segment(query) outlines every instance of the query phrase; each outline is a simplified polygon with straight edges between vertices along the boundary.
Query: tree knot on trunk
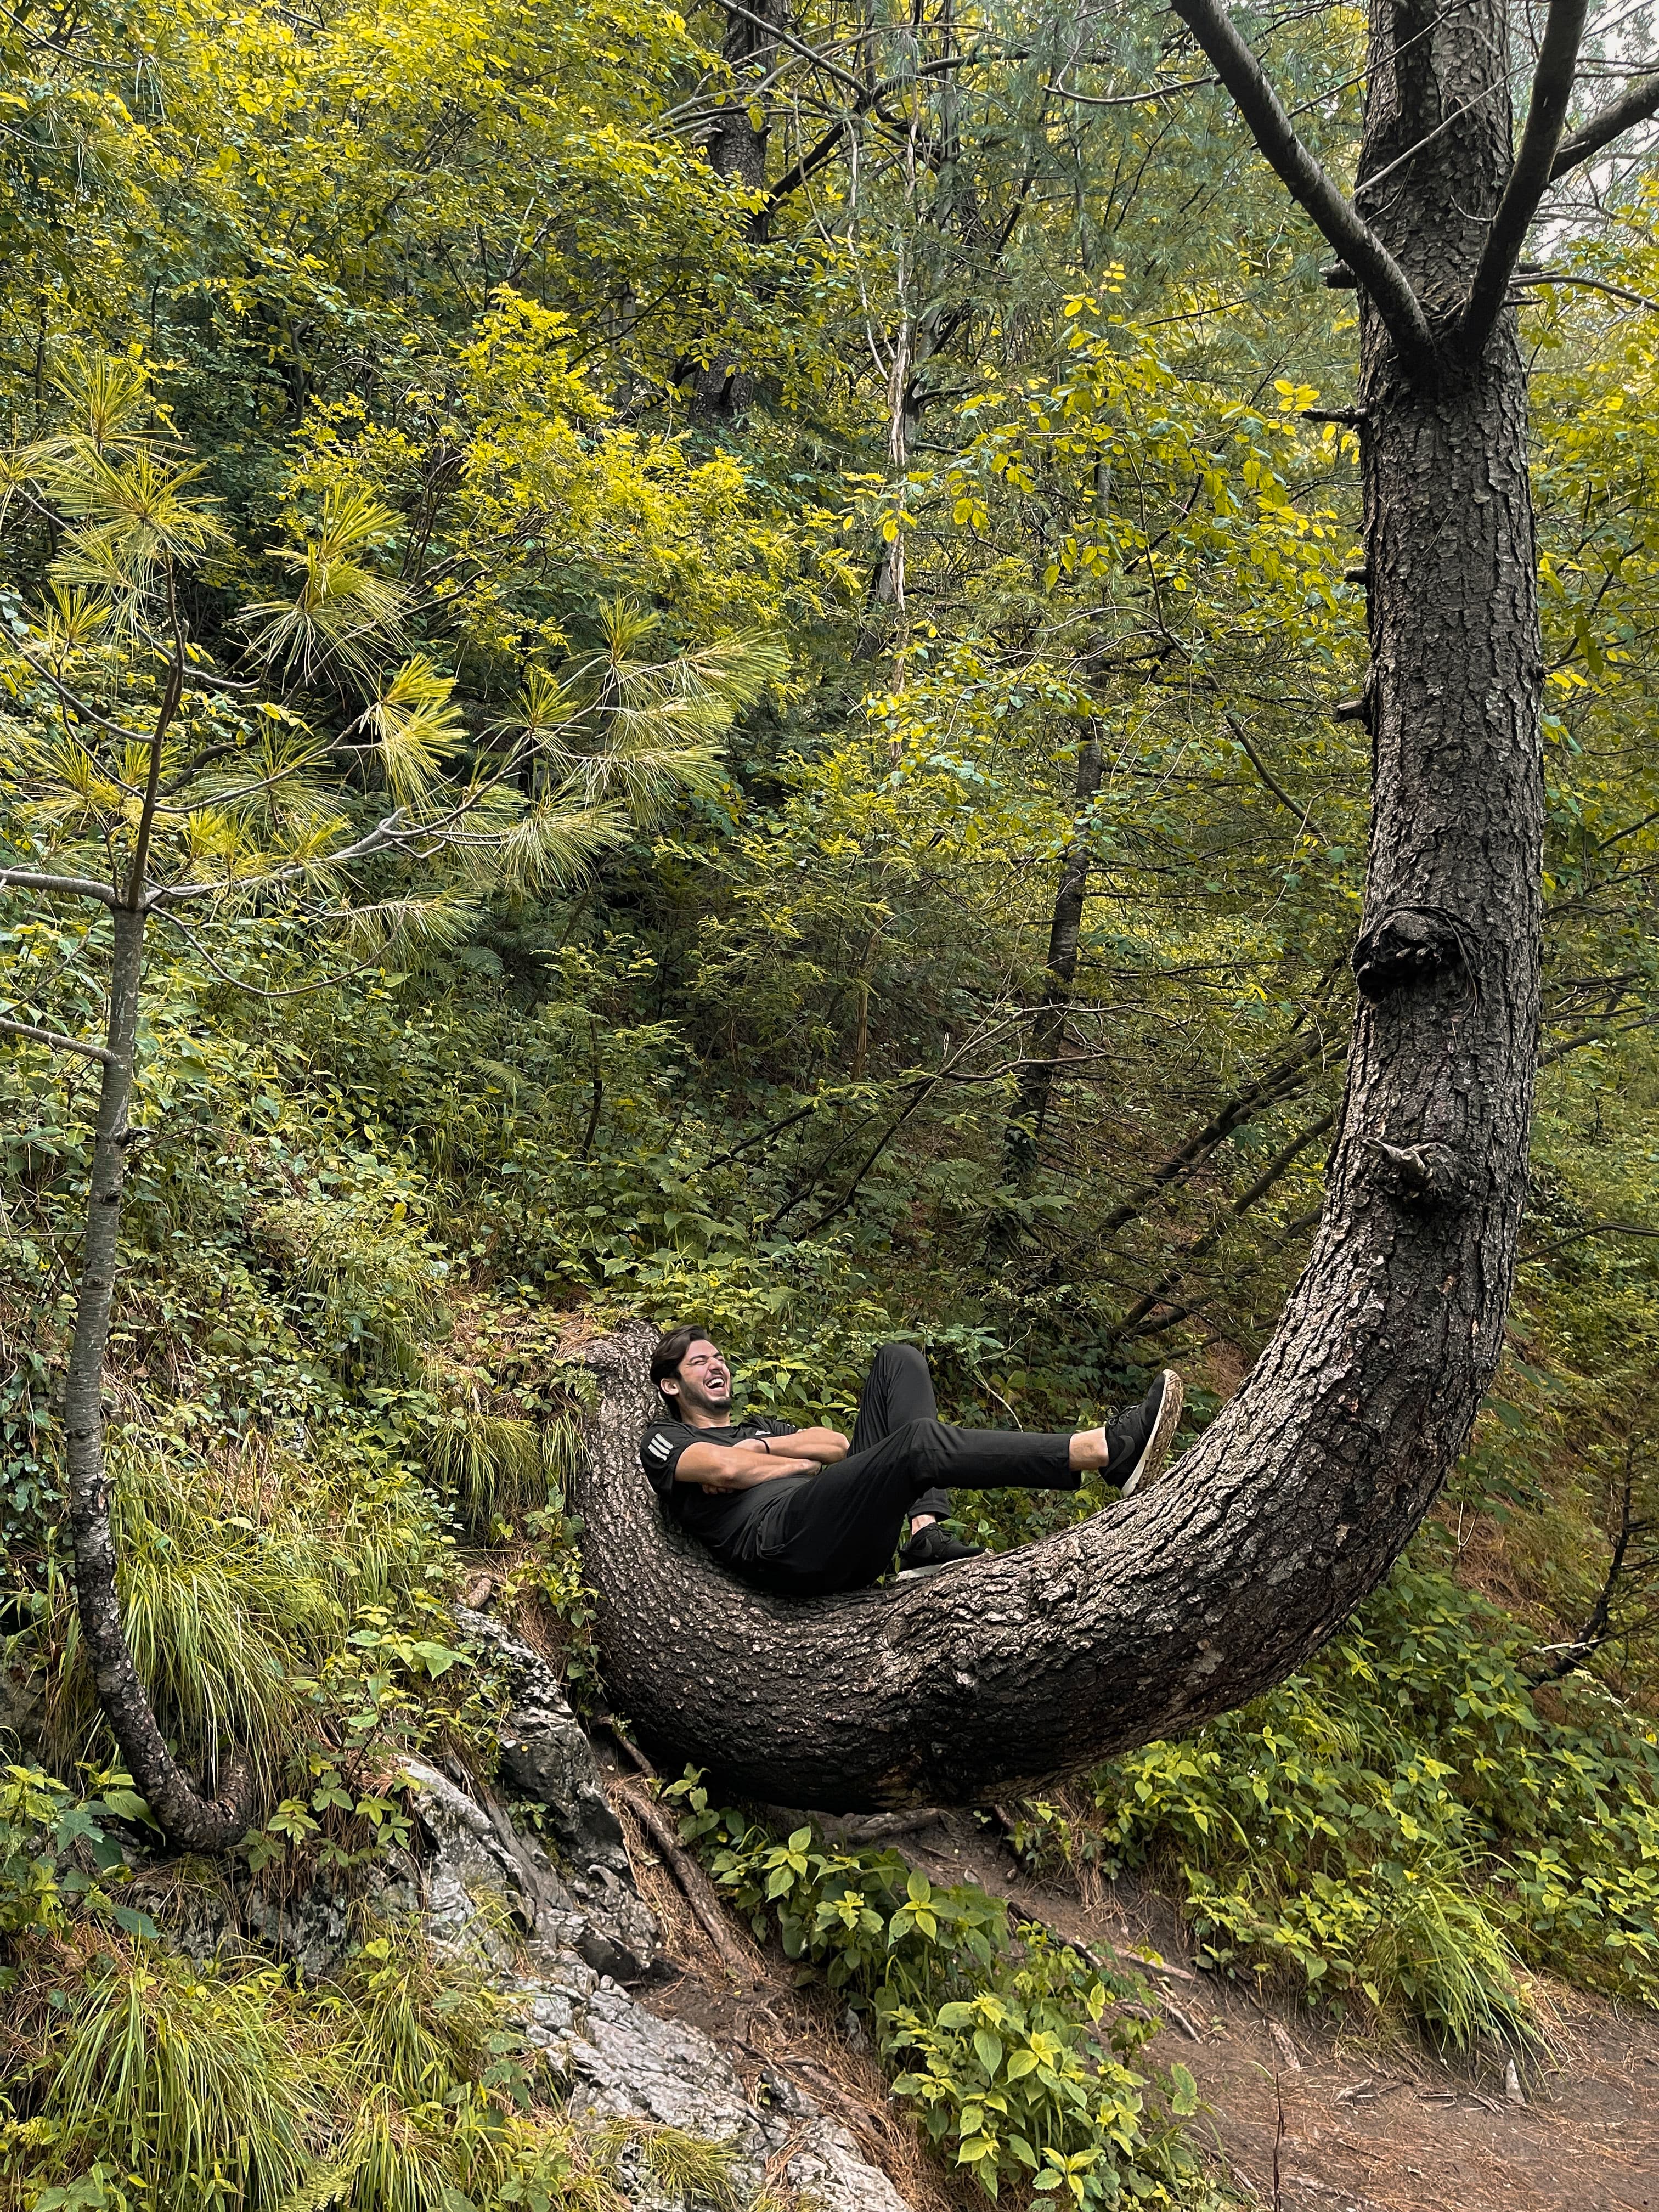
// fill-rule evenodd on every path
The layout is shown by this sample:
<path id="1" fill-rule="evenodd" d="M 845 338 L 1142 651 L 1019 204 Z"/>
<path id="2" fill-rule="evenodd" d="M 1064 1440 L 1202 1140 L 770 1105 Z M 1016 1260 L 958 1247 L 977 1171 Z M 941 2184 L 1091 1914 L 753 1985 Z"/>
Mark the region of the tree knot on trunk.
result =
<path id="1" fill-rule="evenodd" d="M 1424 1142 L 1401 1147 L 1377 1138 L 1364 1139 L 1365 1148 L 1376 1153 L 1392 1172 L 1402 1194 L 1441 1206 L 1467 1195 L 1459 1156 L 1452 1148 L 1436 1142 Z"/>
<path id="2" fill-rule="evenodd" d="M 1373 1002 L 1404 985 L 1428 981 L 1443 970 L 1461 969 L 1470 1000 L 1478 990 L 1473 947 L 1468 932 L 1458 918 L 1439 907 L 1413 906 L 1393 908 L 1362 933 L 1354 948 L 1352 962 L 1360 994 Z"/>

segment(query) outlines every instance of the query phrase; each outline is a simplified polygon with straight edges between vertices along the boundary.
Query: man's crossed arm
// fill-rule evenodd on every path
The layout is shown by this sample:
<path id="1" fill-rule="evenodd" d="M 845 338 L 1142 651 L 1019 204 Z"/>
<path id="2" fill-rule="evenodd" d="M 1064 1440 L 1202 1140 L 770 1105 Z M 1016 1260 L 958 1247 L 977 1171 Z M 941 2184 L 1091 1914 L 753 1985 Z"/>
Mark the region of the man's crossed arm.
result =
<path id="1" fill-rule="evenodd" d="M 780 1476 L 809 1474 L 842 1460 L 849 1448 L 847 1437 L 832 1429 L 820 1426 L 801 1430 L 784 1437 L 746 1439 L 731 1446 L 698 1442 L 688 1446 L 681 1454 L 675 1470 L 675 1481 L 688 1483 L 709 1492 L 740 1492 Z"/>

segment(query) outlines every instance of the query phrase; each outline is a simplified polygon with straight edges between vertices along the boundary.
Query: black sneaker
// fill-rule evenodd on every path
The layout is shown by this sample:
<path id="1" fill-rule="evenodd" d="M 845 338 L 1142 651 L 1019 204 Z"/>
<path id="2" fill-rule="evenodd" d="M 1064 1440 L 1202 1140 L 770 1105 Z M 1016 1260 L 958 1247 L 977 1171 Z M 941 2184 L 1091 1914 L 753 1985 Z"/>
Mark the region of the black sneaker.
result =
<path id="1" fill-rule="evenodd" d="M 1109 1459 L 1103 1473 L 1106 1481 L 1120 1483 L 1124 1498 L 1155 1482 L 1164 1470 L 1183 1406 L 1183 1387 L 1177 1372 L 1166 1369 L 1139 1403 L 1123 1411 L 1108 1427 Z"/>
<path id="2" fill-rule="evenodd" d="M 936 1522 L 915 1532 L 898 1553 L 900 1578 L 936 1573 L 957 1562 L 983 1555 L 982 1548 L 966 1543 L 951 1535 Z"/>

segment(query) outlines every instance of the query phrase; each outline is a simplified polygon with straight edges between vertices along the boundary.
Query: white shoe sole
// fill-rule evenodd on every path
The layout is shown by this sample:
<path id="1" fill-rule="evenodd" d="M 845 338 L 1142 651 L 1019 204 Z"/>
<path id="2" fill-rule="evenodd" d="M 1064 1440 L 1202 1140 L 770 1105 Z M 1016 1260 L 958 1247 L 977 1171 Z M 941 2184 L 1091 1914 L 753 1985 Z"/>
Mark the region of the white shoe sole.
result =
<path id="1" fill-rule="evenodd" d="M 1165 1370 L 1163 1376 L 1164 1394 L 1157 1419 L 1139 1458 L 1123 1484 L 1120 1497 L 1126 1498 L 1154 1483 L 1165 1469 L 1171 1444 L 1185 1404 L 1183 1387 L 1180 1376 L 1175 1370 Z"/>
<path id="2" fill-rule="evenodd" d="M 968 1564 L 967 1559 L 958 1558 L 923 1565 L 916 1568 L 900 1571 L 896 1579 L 900 1582 L 915 1579 L 929 1578 L 946 1571 L 951 1568 Z M 971 1557 L 983 1557 L 984 1553 L 975 1553 Z"/>

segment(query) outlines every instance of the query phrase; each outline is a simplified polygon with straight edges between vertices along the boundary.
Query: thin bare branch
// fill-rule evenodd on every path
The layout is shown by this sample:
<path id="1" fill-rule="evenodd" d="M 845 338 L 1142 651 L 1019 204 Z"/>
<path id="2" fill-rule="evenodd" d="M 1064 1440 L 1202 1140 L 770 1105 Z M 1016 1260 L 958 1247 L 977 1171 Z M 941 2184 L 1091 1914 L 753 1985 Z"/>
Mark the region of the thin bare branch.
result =
<path id="1" fill-rule="evenodd" d="M 106 1065 L 115 1065 L 115 1055 L 105 1048 L 40 1026 L 0 1017 L 0 1031 L 45 1044 L 55 1049 L 71 1051 Z"/>
<path id="2" fill-rule="evenodd" d="M 1511 278 L 1511 285 L 1517 287 L 1552 287 L 1560 285 L 1592 290 L 1646 311 L 1659 313 L 1659 302 L 1637 292 L 1596 279 L 1566 273 L 1543 271 Z"/>
<path id="3" fill-rule="evenodd" d="M 1659 113 L 1659 73 L 1638 79 L 1618 98 L 1595 112 L 1583 125 L 1559 142 L 1549 172 L 1552 183 L 1590 160 L 1626 131 Z"/>
<path id="4" fill-rule="evenodd" d="M 1176 98 L 1195 89 L 1213 86 L 1219 81 L 1216 76 L 1208 75 L 1172 84 L 1153 87 L 1133 94 L 1111 96 L 1091 95 L 1073 90 L 1057 82 L 1048 88 L 1055 96 L 1084 106 L 1099 108 L 1115 108 L 1137 106 Z"/>
<path id="5" fill-rule="evenodd" d="M 722 0 L 726 13 L 738 16 L 764 31 L 769 38 L 787 46 L 824 70 L 855 93 L 863 93 L 866 88 L 860 81 L 829 59 L 825 53 L 799 40 L 778 24 L 739 4 L 739 0 Z"/>
<path id="6" fill-rule="evenodd" d="M 1273 776 L 1256 750 L 1242 719 L 1229 712 L 1224 716 L 1228 726 L 1267 789 L 1282 807 L 1305 823 L 1309 809 L 1292 799 Z"/>
<path id="7" fill-rule="evenodd" d="M 1440 121 L 1383 167 L 1363 178 L 1356 185 L 1355 203 L 1363 196 L 1369 198 L 1389 179 L 1482 104 L 1505 88 L 1519 72 L 1511 70 L 1493 79 L 1486 87 L 1446 114 Z"/>
<path id="8" fill-rule="evenodd" d="M 1174 9 L 1212 61 L 1266 159 L 1370 295 L 1403 359 L 1413 368 L 1425 364 L 1432 354 L 1432 340 L 1425 311 L 1403 270 L 1300 138 L 1256 58 L 1217 0 L 1173 0 Z"/>
<path id="9" fill-rule="evenodd" d="M 0 868 L 0 890 L 16 888 L 60 895 L 94 898 L 111 908 L 117 903 L 117 895 L 111 886 L 91 878 L 13 868 Z"/>
<path id="10" fill-rule="evenodd" d="M 1480 355 L 1495 327 L 1529 228 L 1550 182 L 1572 93 L 1577 54 L 1587 13 L 1587 0 L 1550 0 L 1525 125 L 1510 173 L 1488 233 L 1459 329 L 1459 342 L 1468 354 Z"/>
<path id="11" fill-rule="evenodd" d="M 1576 1231 L 1552 1243 L 1522 1253 L 1516 1265 L 1527 1265 L 1553 1255 L 1577 1243 L 1602 1235 L 1612 1235 L 1644 1239 L 1659 1239 L 1659 1229 L 1633 1224 L 1609 1222 L 1594 1224 Z"/>
<path id="12" fill-rule="evenodd" d="M 303 986 L 276 990 L 251 984 L 224 968 L 174 911 L 161 908 L 160 915 L 180 933 L 199 958 L 226 984 L 249 995 L 269 1000 L 293 999 L 335 987 L 353 977 L 381 967 L 380 961 L 364 961 Z"/>
<path id="13" fill-rule="evenodd" d="M 148 742 L 148 732 L 131 729 L 104 716 L 66 685 L 25 641 L 20 650 L 30 667 L 46 680 L 65 704 L 73 709 L 77 718 L 124 743 L 138 745 Z"/>

